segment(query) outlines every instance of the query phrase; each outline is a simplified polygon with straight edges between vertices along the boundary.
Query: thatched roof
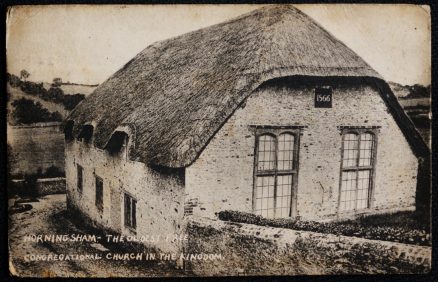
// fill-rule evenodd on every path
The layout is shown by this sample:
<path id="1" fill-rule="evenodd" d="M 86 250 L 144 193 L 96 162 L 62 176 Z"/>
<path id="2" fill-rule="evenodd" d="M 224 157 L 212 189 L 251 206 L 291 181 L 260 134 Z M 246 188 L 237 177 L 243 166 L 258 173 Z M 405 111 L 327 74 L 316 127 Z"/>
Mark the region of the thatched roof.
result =
<path id="1" fill-rule="evenodd" d="M 129 125 L 134 133 L 130 153 L 131 159 L 159 166 L 182 167 L 189 165 L 197 158 L 209 141 L 239 105 L 262 83 L 274 78 L 297 75 L 306 76 L 335 76 L 372 77 L 380 79 L 379 75 L 356 54 L 303 13 L 289 5 L 267 6 L 226 22 L 160 42 L 154 43 L 141 52 L 103 83 L 85 100 L 78 105 L 70 115 L 69 119 L 74 121 L 73 133 L 76 137 L 85 123 L 94 123 L 94 146 L 104 148 L 119 125 Z"/>

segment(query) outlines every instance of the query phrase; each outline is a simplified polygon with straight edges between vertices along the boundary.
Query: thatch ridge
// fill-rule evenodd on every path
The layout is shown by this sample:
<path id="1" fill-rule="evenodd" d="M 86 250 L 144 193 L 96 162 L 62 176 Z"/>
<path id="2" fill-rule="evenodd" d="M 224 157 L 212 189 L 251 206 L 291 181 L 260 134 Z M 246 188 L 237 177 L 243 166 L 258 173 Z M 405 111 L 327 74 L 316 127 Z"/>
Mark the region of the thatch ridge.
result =
<path id="1" fill-rule="evenodd" d="M 305 76 L 325 77 L 329 76 L 382 78 L 356 54 L 322 28 L 310 18 L 290 5 L 264 7 L 229 21 L 152 44 L 137 55 L 118 71 L 103 83 L 85 100 L 79 104 L 68 118 L 74 121 L 73 135 L 77 136 L 83 124 L 92 122 L 96 125 L 94 132 L 94 145 L 102 149 L 120 124 L 129 124 L 136 129 L 136 135 L 130 153 L 131 159 L 155 165 L 171 167 L 185 167 L 194 161 L 212 137 L 239 105 L 262 83 L 274 78 L 300 75 Z"/>

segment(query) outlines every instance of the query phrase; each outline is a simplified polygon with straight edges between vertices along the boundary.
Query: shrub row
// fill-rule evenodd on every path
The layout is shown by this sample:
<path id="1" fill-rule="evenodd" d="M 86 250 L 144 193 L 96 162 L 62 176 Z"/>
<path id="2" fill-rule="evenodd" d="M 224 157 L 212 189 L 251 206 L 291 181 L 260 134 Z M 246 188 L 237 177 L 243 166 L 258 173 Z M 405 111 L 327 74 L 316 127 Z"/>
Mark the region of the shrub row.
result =
<path id="1" fill-rule="evenodd" d="M 12 113 L 12 119 L 11 123 L 14 124 L 16 123 L 21 124 L 29 124 L 41 122 L 51 122 L 62 121 L 63 119 L 62 115 L 58 111 L 50 112 L 39 103 L 29 99 L 23 98 L 18 99 L 13 102 L 12 103 L 13 108 Z"/>
<path id="2" fill-rule="evenodd" d="M 420 245 L 431 246 L 431 240 L 429 232 L 421 225 L 413 226 L 409 224 L 397 224 L 393 221 L 400 221 L 398 217 L 413 216 L 413 212 L 409 214 L 405 213 L 398 215 L 393 215 L 389 214 L 372 216 L 381 218 L 382 219 L 370 220 L 365 217 L 361 219 L 338 222 L 330 222 L 324 223 L 312 221 L 295 220 L 286 218 L 278 219 L 270 219 L 254 214 L 228 210 L 217 213 L 220 220 L 259 225 L 273 227 L 330 234 L 359 237 L 368 239 L 398 242 L 403 243 Z M 372 224 L 372 221 L 380 222 L 380 225 Z M 407 217 L 406 222 L 410 220 Z"/>

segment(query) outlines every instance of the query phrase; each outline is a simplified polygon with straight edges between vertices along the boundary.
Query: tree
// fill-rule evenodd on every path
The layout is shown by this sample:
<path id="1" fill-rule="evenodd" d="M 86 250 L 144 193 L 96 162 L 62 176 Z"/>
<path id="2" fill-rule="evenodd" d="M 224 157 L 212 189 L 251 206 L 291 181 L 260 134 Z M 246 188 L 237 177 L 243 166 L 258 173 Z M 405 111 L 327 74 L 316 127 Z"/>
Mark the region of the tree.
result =
<path id="1" fill-rule="evenodd" d="M 57 87 L 51 87 L 47 92 L 47 96 L 48 100 L 53 101 L 57 103 L 62 103 L 62 102 L 64 98 L 64 93 L 62 89 Z"/>
<path id="2" fill-rule="evenodd" d="M 85 95 L 77 93 L 78 94 L 69 95 L 65 95 L 63 100 L 64 108 L 69 111 L 74 109 L 78 103 L 85 99 Z"/>
<path id="3" fill-rule="evenodd" d="M 13 74 L 11 74 L 7 73 L 7 80 L 12 87 L 19 87 L 21 84 L 22 83 L 19 77 Z"/>
<path id="4" fill-rule="evenodd" d="M 52 83 L 52 87 L 60 87 L 62 84 L 62 78 L 57 77 L 55 78 L 54 78 Z"/>
<path id="5" fill-rule="evenodd" d="M 20 78 L 24 80 L 26 80 L 30 75 L 30 74 L 27 70 L 23 69 L 24 70 L 21 70 L 20 74 Z"/>
<path id="6" fill-rule="evenodd" d="M 426 98 L 430 97 L 430 86 L 425 86 L 418 84 L 414 84 L 416 85 L 408 86 L 409 94 L 404 98 Z"/>

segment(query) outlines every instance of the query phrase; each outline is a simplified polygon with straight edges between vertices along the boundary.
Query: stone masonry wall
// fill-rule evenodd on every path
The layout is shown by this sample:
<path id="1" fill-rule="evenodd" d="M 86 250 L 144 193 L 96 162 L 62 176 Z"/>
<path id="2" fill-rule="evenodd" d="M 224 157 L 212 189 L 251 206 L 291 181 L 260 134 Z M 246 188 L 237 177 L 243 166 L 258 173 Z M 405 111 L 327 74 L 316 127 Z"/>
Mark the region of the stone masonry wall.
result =
<path id="1" fill-rule="evenodd" d="M 152 169 L 143 163 L 130 161 L 118 156 L 111 156 L 106 151 L 95 148 L 91 145 L 86 145 L 79 141 L 72 141 L 66 144 L 66 179 L 68 204 L 79 210 L 86 215 L 99 226 L 123 235 L 150 236 L 150 235 L 161 236 L 180 234 L 183 229 L 181 222 L 183 215 L 183 175 L 168 173 L 160 173 Z M 125 191 L 137 200 L 136 213 L 137 227 L 135 232 L 124 226 L 124 195 Z M 99 212 L 95 204 L 95 176 L 100 177 L 103 181 L 103 212 Z M 165 251 L 175 251 L 181 247 L 177 244 L 172 244 L 159 239 L 152 247 Z M 77 188 L 77 164 L 83 166 L 83 190 L 81 194 Z"/>
<path id="2" fill-rule="evenodd" d="M 43 195 L 56 194 L 65 193 L 66 189 L 65 178 L 63 177 L 57 177 L 59 178 L 54 178 L 38 179 L 37 181 L 37 185 L 38 195 Z"/>
<path id="3" fill-rule="evenodd" d="M 211 217 L 217 212 L 223 210 L 237 210 L 252 213 L 254 151 L 255 143 L 255 132 L 249 125 L 288 125 L 303 126 L 300 137 L 297 200 L 297 215 L 306 220 L 319 220 L 334 219 L 337 215 L 340 184 L 340 168 L 342 135 L 339 126 L 379 126 L 377 137 L 377 153 L 373 203 L 371 213 L 410 209 L 414 209 L 417 171 L 418 162 L 401 131 L 377 91 L 369 86 L 333 85 L 333 108 L 314 108 L 314 90 L 315 84 L 310 86 L 298 86 L 264 87 L 251 94 L 247 100 L 229 119 L 212 139 L 200 156 L 192 165 L 186 168 L 186 209 L 189 214 Z"/>
<path id="4" fill-rule="evenodd" d="M 370 240 L 360 238 L 317 233 L 228 222 L 203 218 L 190 217 L 187 228 L 189 241 L 185 248 L 185 253 L 211 253 L 220 254 L 222 258 L 206 262 L 197 260 L 186 261 L 185 267 L 196 275 L 203 276 L 231 276 L 246 275 L 250 276 L 269 275 L 318 275 L 341 274 L 390 274 L 429 273 L 431 268 L 431 247 L 426 247 L 390 242 Z"/>
<path id="5" fill-rule="evenodd" d="M 42 196 L 52 194 L 61 194 L 66 192 L 66 185 L 64 177 L 58 177 L 56 178 L 47 178 L 37 179 L 36 186 L 36 195 Z M 15 190 L 18 194 L 25 194 L 25 190 L 30 188 L 25 185 L 24 179 L 17 180 L 12 180 L 13 185 Z"/>

